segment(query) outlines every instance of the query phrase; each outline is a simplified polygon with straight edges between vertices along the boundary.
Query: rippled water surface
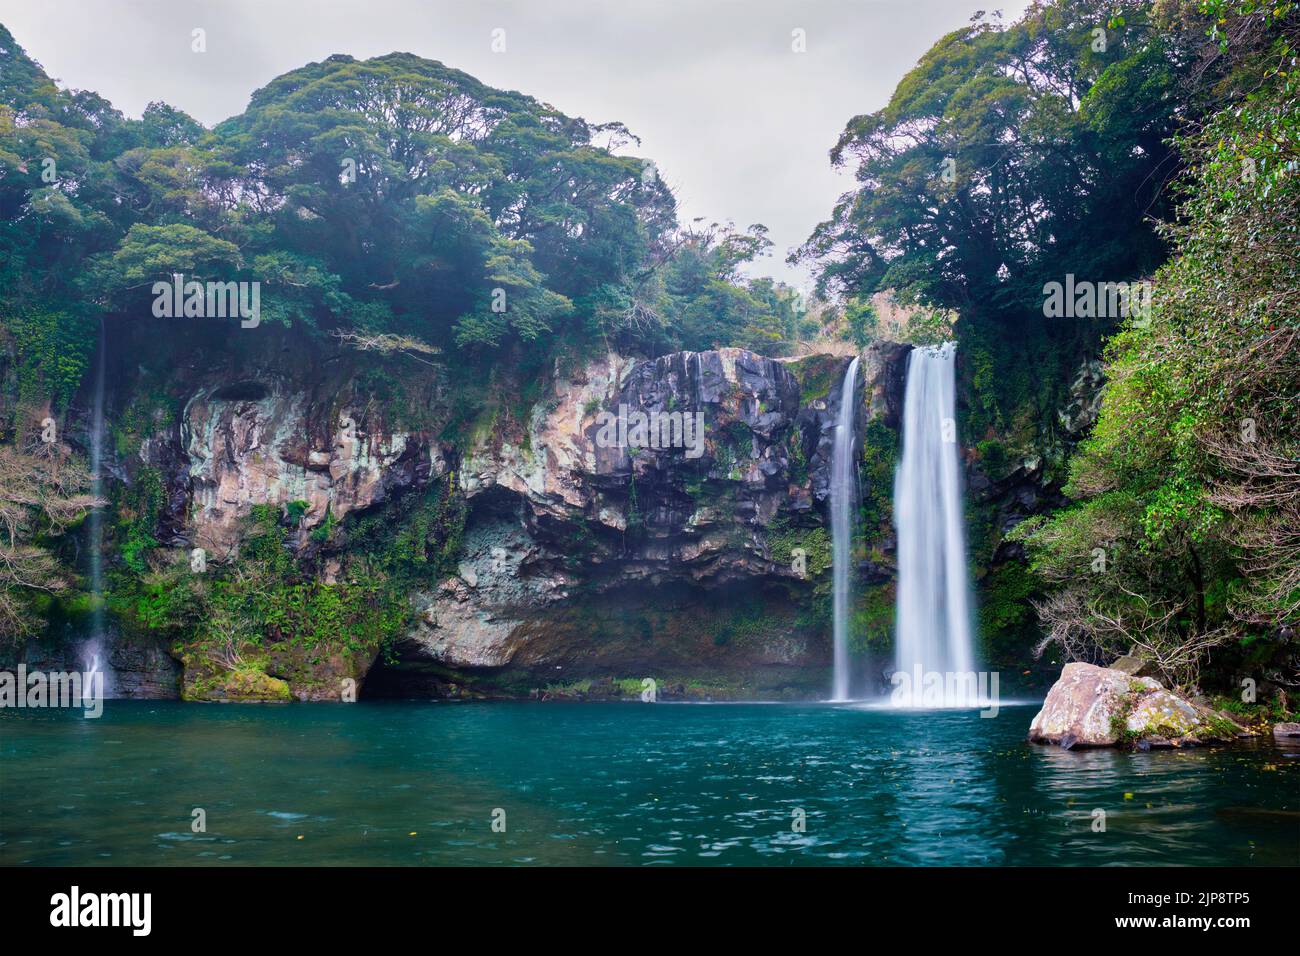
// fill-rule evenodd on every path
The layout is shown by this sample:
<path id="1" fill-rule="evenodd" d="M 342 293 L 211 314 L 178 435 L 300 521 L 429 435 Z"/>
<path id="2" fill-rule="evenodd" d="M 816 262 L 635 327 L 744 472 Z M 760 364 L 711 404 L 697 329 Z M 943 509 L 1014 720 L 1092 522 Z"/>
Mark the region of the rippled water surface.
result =
<path id="1" fill-rule="evenodd" d="M 1067 752 L 1024 743 L 1032 707 L 1008 707 L 994 720 L 970 712 L 901 713 L 844 706 L 388 702 L 347 705 L 205 705 L 111 701 L 100 720 L 69 712 L 0 711 L 0 864 L 613 864 L 640 865 L 792 864 L 1297 864 L 1300 860 L 1300 753 L 1265 744 L 1227 749 L 1129 754 L 1110 751 Z M 205 810 L 207 833 L 191 832 L 192 810 Z M 505 833 L 492 830 L 496 810 L 504 811 Z M 1093 831 L 1097 810 L 1105 812 L 1105 832 Z M 803 833 L 791 827 L 800 810 L 807 823 Z"/>

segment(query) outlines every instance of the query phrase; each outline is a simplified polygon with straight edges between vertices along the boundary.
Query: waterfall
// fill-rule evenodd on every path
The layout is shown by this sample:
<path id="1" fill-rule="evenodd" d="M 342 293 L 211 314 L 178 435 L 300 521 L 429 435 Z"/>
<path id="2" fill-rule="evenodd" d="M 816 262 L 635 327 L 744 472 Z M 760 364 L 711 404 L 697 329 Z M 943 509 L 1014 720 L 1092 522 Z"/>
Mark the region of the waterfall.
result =
<path id="1" fill-rule="evenodd" d="M 94 675 L 100 671 L 98 654 L 91 651 L 89 664 L 86 673 L 91 678 L 83 684 L 83 701 L 89 703 L 94 701 L 95 687 Z"/>
<path id="2" fill-rule="evenodd" d="M 90 554 L 89 559 L 92 616 L 91 621 L 92 638 L 81 650 L 92 674 L 100 669 L 101 656 L 104 661 L 104 682 L 107 689 L 109 679 L 108 656 L 105 640 L 103 582 L 103 509 L 97 506 L 89 513 L 88 520 Z M 103 497 L 104 478 L 103 473 L 104 411 L 106 359 L 106 339 L 103 322 L 101 318 L 89 440 L 92 495 L 98 499 Z"/>
<path id="3" fill-rule="evenodd" d="M 852 584 L 851 551 L 853 531 L 857 508 L 857 479 L 855 450 L 855 414 L 857 403 L 856 387 L 859 358 L 855 356 L 848 366 L 841 389 L 839 413 L 833 443 L 830 493 L 833 563 L 833 679 L 832 701 L 848 701 L 850 692 L 848 647 Z"/>
<path id="4" fill-rule="evenodd" d="M 942 696 L 944 706 L 971 706 L 978 700 L 961 679 L 953 680 L 951 675 L 974 675 L 970 592 L 967 572 L 955 414 L 955 343 L 915 349 L 910 353 L 906 381 L 901 461 L 895 480 L 894 510 L 898 541 L 898 574 L 896 652 L 896 673 L 895 686 L 905 680 L 913 692 L 912 705 L 920 704 L 921 681 L 937 674 L 959 693 Z M 935 701 L 926 690 L 927 705 Z"/>

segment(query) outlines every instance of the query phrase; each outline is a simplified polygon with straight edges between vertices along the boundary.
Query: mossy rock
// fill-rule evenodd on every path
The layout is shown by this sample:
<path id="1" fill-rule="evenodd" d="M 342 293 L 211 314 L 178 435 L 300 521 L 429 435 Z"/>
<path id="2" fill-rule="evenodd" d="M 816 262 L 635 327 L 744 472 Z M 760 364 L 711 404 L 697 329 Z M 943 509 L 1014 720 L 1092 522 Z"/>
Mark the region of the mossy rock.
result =
<path id="1" fill-rule="evenodd" d="M 806 406 L 817 400 L 828 398 L 834 388 L 838 388 L 842 382 L 847 361 L 846 357 L 827 354 L 816 354 L 786 364 L 800 385 L 800 404 Z"/>
<path id="2" fill-rule="evenodd" d="M 259 702 L 290 702 L 293 698 L 288 682 L 269 675 L 256 665 L 248 665 L 225 671 L 200 670 L 198 674 L 193 673 L 190 667 L 186 668 L 181 695 L 183 700 L 190 701 Z"/>
<path id="3" fill-rule="evenodd" d="M 774 563 L 787 567 L 792 566 L 795 549 L 801 549 L 805 552 L 806 570 L 808 578 L 816 578 L 831 568 L 833 562 L 831 538 L 825 527 L 820 525 L 808 528 L 793 527 L 787 519 L 781 518 L 773 522 L 767 532 L 767 541 L 770 558 Z"/>
<path id="4" fill-rule="evenodd" d="M 1227 717 L 1175 691 L 1167 690 L 1151 678 L 1131 676 L 1120 671 L 1079 662 L 1067 663 L 1030 727 L 1031 742 L 1058 743 L 1068 749 L 1075 746 L 1178 747 L 1232 740 L 1247 733 Z"/>

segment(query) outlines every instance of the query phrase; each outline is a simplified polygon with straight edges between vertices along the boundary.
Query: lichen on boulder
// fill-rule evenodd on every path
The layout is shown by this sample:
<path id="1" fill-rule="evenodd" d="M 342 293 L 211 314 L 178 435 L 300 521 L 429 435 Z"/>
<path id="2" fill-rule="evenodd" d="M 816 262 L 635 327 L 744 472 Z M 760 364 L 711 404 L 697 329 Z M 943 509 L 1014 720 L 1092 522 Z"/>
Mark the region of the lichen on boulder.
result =
<path id="1" fill-rule="evenodd" d="M 1179 693 L 1167 689 L 1151 677 L 1138 677 L 1120 670 L 1083 663 L 1068 663 L 1030 725 L 1029 738 L 1031 742 L 1057 744 L 1068 749 L 1074 747 L 1134 746 L 1139 748 L 1189 746 L 1230 740 L 1244 733 L 1233 721 Z"/>

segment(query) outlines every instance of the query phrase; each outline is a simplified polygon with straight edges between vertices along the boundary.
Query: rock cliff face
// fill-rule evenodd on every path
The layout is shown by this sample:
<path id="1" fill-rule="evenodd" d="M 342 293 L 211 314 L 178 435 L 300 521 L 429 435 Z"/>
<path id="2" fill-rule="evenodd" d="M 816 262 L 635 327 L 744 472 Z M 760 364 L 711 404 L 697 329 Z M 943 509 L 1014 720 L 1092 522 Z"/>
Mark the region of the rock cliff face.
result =
<path id="1" fill-rule="evenodd" d="M 252 505 L 306 502 L 302 530 L 309 531 L 330 516 L 336 520 L 383 503 L 394 492 L 422 484 L 445 473 L 446 463 L 439 447 L 425 436 L 372 427 L 368 430 L 362 411 L 343 407 L 332 429 L 311 397 L 280 378 L 202 388 L 184 405 L 180 438 L 184 469 L 177 477 L 188 482 L 187 522 L 191 544 L 217 555 L 232 555 L 238 546 L 239 519 L 247 516 Z"/>
<path id="2" fill-rule="evenodd" d="M 822 521 L 837 391 L 847 360 L 774 361 L 742 350 L 731 349 L 630 362 L 612 355 L 557 381 L 551 400 L 535 407 L 524 441 L 477 447 L 464 459 L 462 483 L 474 510 L 459 571 L 432 593 L 418 594 L 419 624 L 397 647 L 398 662 L 376 676 L 373 690 L 414 693 L 421 681 L 435 680 L 446 693 L 509 693 L 523 685 L 549 687 L 552 693 L 590 693 L 590 680 L 667 676 L 670 690 L 692 684 L 703 693 L 817 694 L 826 678 L 829 643 L 812 602 L 816 573 L 825 570 L 827 539 Z M 882 410 L 900 370 L 897 351 L 878 357 L 870 386 Z M 650 440 L 634 438 L 637 414 L 650 419 Z M 793 552 L 802 544 L 806 562 L 795 562 Z M 665 430 L 671 440 L 656 441 L 655 426 Z"/>
<path id="3" fill-rule="evenodd" d="M 415 624 L 377 659 L 323 649 L 310 655 L 272 647 L 266 672 L 302 698 L 335 697 L 340 680 L 357 678 L 363 695 L 487 696 L 619 694 L 653 679 L 664 696 L 819 696 L 829 682 L 829 534 L 824 520 L 833 430 L 847 357 L 821 355 L 779 362 L 737 348 L 640 360 L 610 353 L 542 376 L 544 387 L 519 416 L 467 416 L 445 374 L 397 358 L 324 351 L 306 353 L 272 331 L 237 356 L 221 343 L 184 343 L 149 369 L 133 369 L 129 340 L 111 354 L 109 413 L 116 437 L 108 467 L 124 489 L 139 484 L 146 471 L 157 476 L 164 498 L 153 535 L 177 555 L 201 548 L 214 572 L 236 558 L 253 507 L 268 504 L 293 515 L 287 546 L 330 584 L 348 556 L 332 530 L 372 519 L 442 483 L 463 499 L 467 517 L 455 572 L 409 594 Z M 897 428 L 908 347 L 879 343 L 863 354 L 859 423 Z M 189 648 L 166 648 L 184 664 L 187 695 L 208 697 L 213 669 Z M 164 654 L 152 677 L 132 681 L 142 694 L 167 695 L 175 685 L 175 664 Z M 371 382 L 385 377 L 401 379 L 400 400 L 385 399 Z"/>
<path id="4" fill-rule="evenodd" d="M 1067 501 L 1061 491 L 1065 476 L 1061 468 L 1067 448 L 1074 445 L 1091 429 L 1099 414 L 1104 380 L 1101 361 L 1087 358 L 1081 364 L 1066 394 L 1066 405 L 1057 412 L 1058 431 L 1047 437 L 1037 435 L 1004 451 L 999 460 L 985 460 L 971 447 L 967 448 L 968 487 L 974 501 L 989 508 L 993 517 L 991 535 L 998 540 L 1026 517 L 1064 506 Z M 995 562 L 1022 558 L 1020 545 L 999 544 L 991 557 Z"/>
<path id="5" fill-rule="evenodd" d="M 101 668 L 109 678 L 105 685 L 105 695 L 112 698 L 133 699 L 178 698 L 182 667 L 157 641 L 129 637 L 112 628 L 99 642 L 88 641 L 77 635 L 69 634 L 66 640 L 35 640 L 27 642 L 13 662 L 0 656 L 0 669 L 13 670 L 21 660 L 29 671 L 87 673 L 102 644 L 108 650 L 107 659 L 99 657 Z"/>

